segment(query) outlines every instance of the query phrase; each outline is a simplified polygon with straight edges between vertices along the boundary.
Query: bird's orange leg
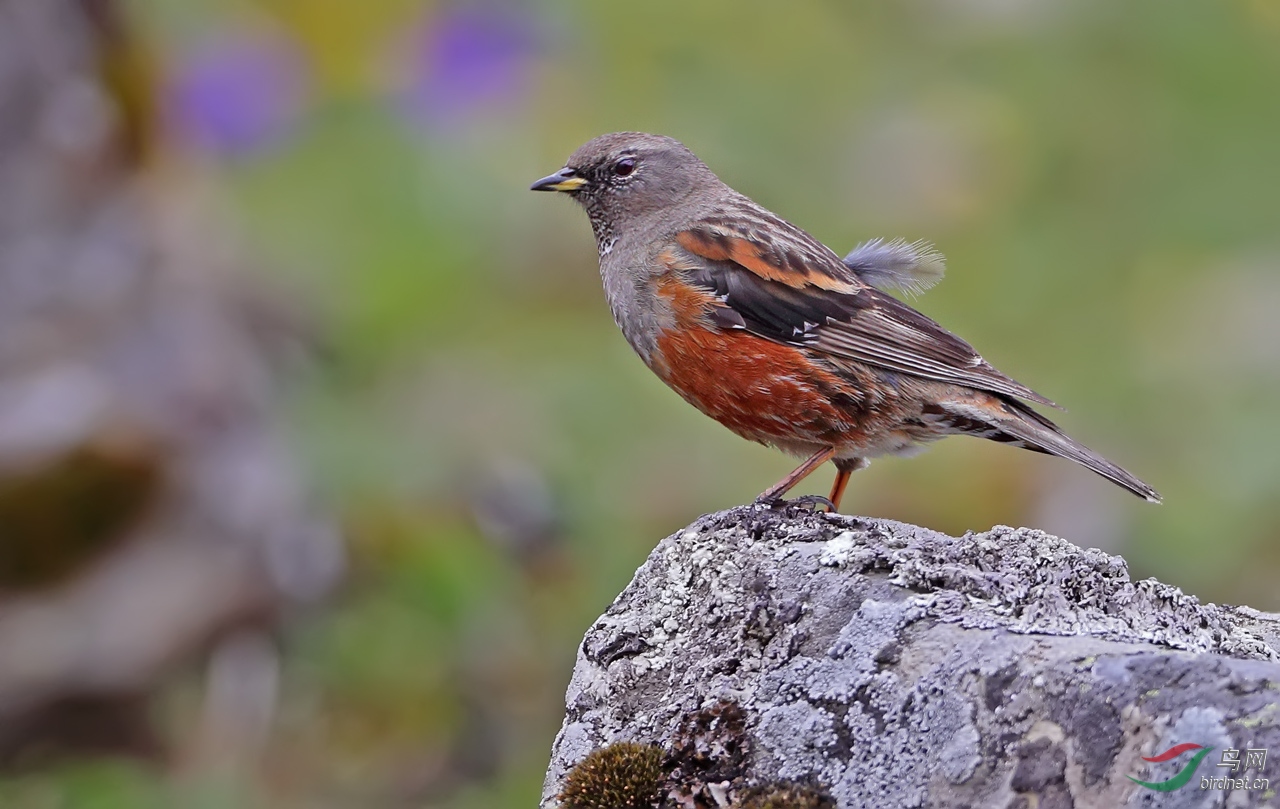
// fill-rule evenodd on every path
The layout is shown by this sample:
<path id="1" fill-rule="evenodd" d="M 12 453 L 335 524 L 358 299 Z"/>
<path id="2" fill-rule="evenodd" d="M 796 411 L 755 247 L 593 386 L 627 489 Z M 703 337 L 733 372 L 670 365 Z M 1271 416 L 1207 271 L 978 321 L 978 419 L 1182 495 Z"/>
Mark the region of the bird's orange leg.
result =
<path id="1" fill-rule="evenodd" d="M 778 482 L 769 488 L 756 499 L 756 503 L 769 504 L 775 504 L 791 489 L 820 466 L 832 458 L 836 451 L 834 447 L 826 447 L 815 453 L 794 470 Z"/>
<path id="2" fill-rule="evenodd" d="M 841 499 L 845 490 L 853 470 L 852 469 L 838 468 L 837 474 L 830 494 L 828 498 L 832 506 L 830 510 L 833 513 L 838 511 Z"/>
<path id="3" fill-rule="evenodd" d="M 853 458 L 851 459 L 840 459 L 835 462 L 838 471 L 830 495 L 828 499 L 832 506 L 830 512 L 838 512 L 839 505 L 851 475 L 855 471 L 865 468 L 869 462 L 864 458 Z"/>

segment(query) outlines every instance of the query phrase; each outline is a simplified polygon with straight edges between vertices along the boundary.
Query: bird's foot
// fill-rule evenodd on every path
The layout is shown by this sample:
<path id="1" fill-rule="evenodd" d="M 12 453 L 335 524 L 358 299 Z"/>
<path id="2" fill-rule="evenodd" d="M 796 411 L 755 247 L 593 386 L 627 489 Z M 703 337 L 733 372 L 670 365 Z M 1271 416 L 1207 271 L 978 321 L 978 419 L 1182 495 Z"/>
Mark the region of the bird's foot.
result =
<path id="1" fill-rule="evenodd" d="M 822 506 L 828 513 L 836 511 L 835 506 L 829 498 L 820 495 L 810 494 L 786 500 L 778 496 L 769 497 L 762 495 L 755 500 L 755 504 L 767 506 L 772 509 L 793 507 L 802 508 L 810 508 L 814 506 Z"/>

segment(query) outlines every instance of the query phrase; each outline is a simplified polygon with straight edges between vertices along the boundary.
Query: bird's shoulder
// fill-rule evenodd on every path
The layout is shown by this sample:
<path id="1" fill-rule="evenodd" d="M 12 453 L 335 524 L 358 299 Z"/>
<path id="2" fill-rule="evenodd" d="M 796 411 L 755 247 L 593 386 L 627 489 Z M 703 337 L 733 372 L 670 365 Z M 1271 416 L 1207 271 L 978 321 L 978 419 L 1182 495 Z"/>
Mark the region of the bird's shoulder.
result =
<path id="1" fill-rule="evenodd" d="M 731 192 L 711 203 L 700 207 L 695 214 L 679 224 L 673 236 L 675 243 L 693 256 L 712 262 L 725 261 L 732 262 L 764 279 L 798 289 L 810 286 L 835 292 L 855 293 L 866 286 L 835 252 L 802 229 L 736 192 Z"/>

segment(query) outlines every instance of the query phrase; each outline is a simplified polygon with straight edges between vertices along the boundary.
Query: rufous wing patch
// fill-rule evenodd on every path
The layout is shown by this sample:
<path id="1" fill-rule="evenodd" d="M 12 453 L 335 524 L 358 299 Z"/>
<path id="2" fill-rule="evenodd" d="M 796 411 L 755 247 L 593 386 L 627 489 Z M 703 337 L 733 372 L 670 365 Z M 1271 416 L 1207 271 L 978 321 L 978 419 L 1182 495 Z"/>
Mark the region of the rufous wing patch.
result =
<path id="1" fill-rule="evenodd" d="M 752 239 L 741 233 L 708 224 L 704 224 L 681 232 L 676 237 L 677 243 L 690 253 L 712 261 L 728 261 L 736 263 L 763 278 L 782 283 L 797 289 L 810 286 L 833 291 L 852 292 L 857 290 L 857 285 L 841 279 L 819 266 L 820 260 L 806 254 L 798 248 L 782 245 L 770 240 Z"/>

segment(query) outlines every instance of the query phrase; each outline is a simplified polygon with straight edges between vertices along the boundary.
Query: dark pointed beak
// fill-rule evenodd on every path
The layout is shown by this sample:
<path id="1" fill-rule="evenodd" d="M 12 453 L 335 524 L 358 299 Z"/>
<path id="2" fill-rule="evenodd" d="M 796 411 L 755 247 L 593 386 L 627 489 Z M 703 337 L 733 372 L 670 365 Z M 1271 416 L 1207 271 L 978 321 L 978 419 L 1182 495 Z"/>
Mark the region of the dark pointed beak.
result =
<path id="1" fill-rule="evenodd" d="M 531 185 L 530 190 L 539 191 L 548 191 L 571 192 L 579 189 L 586 184 L 586 180 L 578 175 L 574 169 L 566 167 L 553 174 L 538 180 Z"/>

